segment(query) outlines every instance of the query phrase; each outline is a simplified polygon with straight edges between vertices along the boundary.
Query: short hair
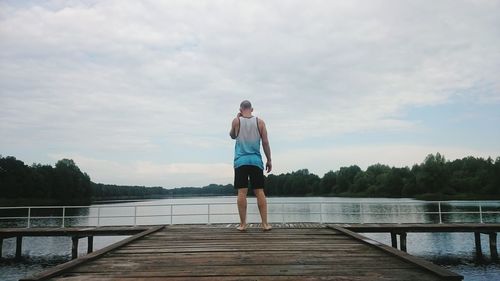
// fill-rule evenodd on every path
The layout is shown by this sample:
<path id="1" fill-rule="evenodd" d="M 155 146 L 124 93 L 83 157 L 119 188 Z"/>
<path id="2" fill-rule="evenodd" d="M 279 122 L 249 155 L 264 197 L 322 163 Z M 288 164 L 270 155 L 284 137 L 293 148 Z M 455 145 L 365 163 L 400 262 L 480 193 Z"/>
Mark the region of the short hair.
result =
<path id="1" fill-rule="evenodd" d="M 240 107 L 242 109 L 251 109 L 252 107 L 251 102 L 247 100 L 245 100 L 241 102 Z"/>

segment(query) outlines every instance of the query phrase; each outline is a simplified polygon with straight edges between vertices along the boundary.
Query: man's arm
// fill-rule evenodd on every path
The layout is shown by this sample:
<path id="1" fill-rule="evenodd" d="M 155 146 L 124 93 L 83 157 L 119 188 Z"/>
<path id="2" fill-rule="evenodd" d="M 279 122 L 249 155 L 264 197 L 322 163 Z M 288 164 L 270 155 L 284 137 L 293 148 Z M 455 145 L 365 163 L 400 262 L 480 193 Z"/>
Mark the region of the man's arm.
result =
<path id="1" fill-rule="evenodd" d="M 258 119 L 259 123 L 258 124 L 261 135 L 263 149 L 266 156 L 267 161 L 266 164 L 266 170 L 268 173 L 271 172 L 272 168 L 271 153 L 270 145 L 269 143 L 267 130 L 265 124 L 265 123 L 262 119 Z"/>
<path id="2" fill-rule="evenodd" d="M 239 131 L 239 126 L 240 126 L 239 122 L 239 118 L 241 115 L 241 113 L 238 113 L 237 117 L 233 119 L 231 128 L 230 133 L 229 133 L 232 139 L 236 139 L 237 136 Z"/>

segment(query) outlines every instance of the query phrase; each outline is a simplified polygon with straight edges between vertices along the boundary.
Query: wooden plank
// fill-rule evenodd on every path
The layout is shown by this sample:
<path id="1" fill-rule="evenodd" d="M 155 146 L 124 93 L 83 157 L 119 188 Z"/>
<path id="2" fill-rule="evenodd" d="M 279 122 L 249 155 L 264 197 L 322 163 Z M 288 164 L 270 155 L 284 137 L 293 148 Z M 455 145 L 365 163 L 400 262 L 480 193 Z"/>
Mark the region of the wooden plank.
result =
<path id="1" fill-rule="evenodd" d="M 312 239 L 336 240 L 338 241 L 351 239 L 350 237 L 342 236 L 335 235 L 330 237 L 326 235 L 288 235 L 271 235 L 263 237 L 261 236 L 234 235 L 217 235 L 213 236 L 201 235 L 198 236 L 186 234 L 184 239 L 178 235 L 176 236 L 148 237 L 142 241 L 146 242 L 150 241 L 155 242 L 160 240 L 173 242 L 178 241 L 186 241 L 190 240 L 197 241 L 211 241 L 223 240 L 227 241 L 232 240 L 238 240 L 236 241 L 257 239 L 264 240 L 275 240 L 277 241 L 285 239 L 303 240 Z"/>
<path id="2" fill-rule="evenodd" d="M 294 250 L 286 251 L 287 250 L 279 251 L 265 251 L 267 250 L 259 251 L 233 252 L 230 251 L 226 252 L 177 252 L 157 253 L 129 254 L 124 254 L 113 252 L 109 253 L 106 257 L 110 259 L 125 260 L 144 260 L 148 258 L 168 259 L 169 257 L 174 256 L 181 258 L 192 256 L 201 256 L 208 255 L 212 257 L 217 254 L 217 257 L 230 255 L 234 253 L 239 253 L 263 255 L 268 255 L 272 257 L 278 257 L 281 255 L 292 254 L 300 256 L 307 256 L 313 254 L 320 254 L 324 256 L 327 255 L 333 258 L 336 258 L 341 260 L 345 257 L 347 259 L 351 257 L 367 257 L 374 258 L 381 257 L 379 250 L 368 248 L 361 251 L 352 249 L 339 251 L 331 251 L 327 250 L 323 251 L 298 251 Z"/>
<path id="3" fill-rule="evenodd" d="M 192 237 L 197 240 L 200 239 L 216 239 L 233 238 L 237 239 L 248 238 L 246 239 L 259 238 L 263 239 L 267 238 L 271 239 L 275 238 L 279 239 L 288 238 L 301 239 L 307 238 L 305 235 L 309 236 L 310 234 L 312 238 L 337 239 L 346 239 L 346 235 L 337 235 L 335 234 L 330 236 L 326 233 L 300 233 L 280 234 L 276 233 L 272 234 L 268 233 L 241 233 L 203 233 L 177 232 L 178 233 L 168 235 L 164 235 L 151 237 L 147 237 L 147 240 L 158 239 L 179 239 L 179 233 L 187 238 Z"/>
<path id="4" fill-rule="evenodd" d="M 123 240 L 101 249 L 92 253 L 54 267 L 50 269 L 34 275 L 30 277 L 19 279 L 22 281 L 44 280 L 53 276 L 57 275 L 74 267 L 83 263 L 93 260 L 102 256 L 109 252 L 125 245 L 131 242 L 144 236 L 155 232 L 161 230 L 164 226 L 158 226 L 149 229 L 140 233 Z"/>
<path id="5" fill-rule="evenodd" d="M 352 267 L 359 267 L 360 264 L 366 264 L 367 267 L 384 268 L 409 268 L 415 266 L 395 260 L 397 258 L 390 256 L 373 255 L 363 256 L 349 256 L 339 259 L 339 255 L 334 256 L 315 253 L 297 255 L 296 253 L 281 253 L 277 254 L 273 253 L 272 255 L 251 254 L 233 255 L 235 254 L 221 255 L 214 259 L 213 255 L 199 255 L 184 256 L 180 255 L 164 256 L 151 256 L 146 259 L 125 259 L 107 258 L 104 260 L 97 260 L 91 263 L 83 265 L 77 269 L 74 269 L 73 272 L 92 269 L 96 270 L 105 267 L 108 271 L 119 270 L 137 270 L 143 267 L 161 267 L 168 271 L 172 267 L 191 266 L 195 265 L 212 266 L 239 265 L 243 264 L 248 265 L 329 265 L 333 267 L 343 266 Z"/>
<path id="6" fill-rule="evenodd" d="M 104 265 L 111 264 L 121 266 L 121 264 L 139 265 L 142 264 L 153 264 L 169 263 L 165 266 L 174 266 L 191 265 L 199 263 L 205 265 L 244 264 L 310 264 L 329 264 L 333 263 L 338 264 L 352 264 L 356 263 L 373 262 L 375 258 L 378 263 L 387 262 L 397 262 L 393 256 L 381 256 L 380 254 L 356 255 L 347 256 L 337 255 L 323 255 L 316 253 L 306 253 L 286 252 L 284 253 L 273 253 L 266 256 L 260 253 L 248 253 L 237 255 L 232 253 L 221 255 L 216 259 L 213 259 L 213 254 L 197 255 L 187 256 L 183 254 L 173 255 L 153 255 L 147 259 L 141 258 L 113 257 L 109 257 L 104 260 L 97 260 L 92 263 L 94 265 Z M 343 257 L 341 260 L 339 257 Z"/>
<path id="7" fill-rule="evenodd" d="M 239 245 L 256 245 L 265 244 L 267 245 L 272 244 L 266 239 L 255 239 L 253 240 L 230 240 L 226 241 L 222 240 L 189 240 L 181 241 L 183 240 L 178 240 L 174 242 L 162 240 L 158 240 L 153 242 L 143 242 L 135 243 L 129 246 L 129 248 L 139 247 L 144 248 L 153 247 L 157 247 L 159 243 L 169 243 L 170 245 L 178 247 L 189 246 L 205 245 L 207 246 L 211 245 L 216 246 L 220 245 L 224 246 Z M 289 239 L 291 238 L 273 241 L 272 242 L 273 245 L 290 245 L 291 242 L 294 245 L 310 245 L 312 240 L 315 243 L 325 245 L 359 245 L 359 242 L 353 239 L 346 239 L 341 241 L 337 240 L 319 239 L 299 239 Z"/>
<path id="8" fill-rule="evenodd" d="M 106 269 L 104 274 L 113 275 L 128 272 L 147 271 L 155 272 L 158 271 L 165 271 L 174 276 L 178 273 L 184 275 L 187 269 L 191 272 L 204 275 L 209 274 L 225 275 L 242 274 L 241 263 L 237 263 L 217 265 L 203 265 L 197 264 L 195 269 L 190 265 L 175 266 L 167 265 L 162 261 L 157 263 L 136 263 L 114 264 L 90 264 L 78 267 L 72 270 L 72 274 L 89 273 L 98 273 L 103 271 L 103 265 Z M 276 274 L 276 270 L 285 272 L 283 268 L 290 268 L 285 271 L 291 273 L 295 267 L 304 270 L 308 270 L 329 271 L 340 271 L 351 270 L 370 271 L 382 269 L 391 269 L 395 271 L 400 270 L 415 269 L 415 266 L 407 263 L 391 263 L 383 264 L 379 262 L 371 262 L 367 261 L 361 268 L 359 263 L 337 263 L 333 262 L 329 263 L 305 264 L 301 263 L 273 264 L 264 264 L 260 263 L 254 264 L 249 264 L 245 263 L 245 268 L 250 271 L 251 270 L 259 271 L 262 275 L 271 275 Z"/>
<path id="9" fill-rule="evenodd" d="M 459 275 L 455 273 L 438 266 L 419 258 L 407 254 L 407 253 L 400 251 L 368 238 L 346 229 L 333 225 L 328 226 L 336 230 L 344 233 L 362 242 L 373 246 L 378 248 L 403 260 L 414 264 L 434 274 L 447 280 L 463 280 L 463 276 Z"/>
<path id="10" fill-rule="evenodd" d="M 185 233 L 189 232 L 208 233 L 227 233 L 230 231 L 235 233 L 239 233 L 243 234 L 248 233 L 271 234 L 276 233 L 286 233 L 292 229 L 296 233 L 310 233 L 312 234 L 317 233 L 321 233 L 321 232 L 325 233 L 329 231 L 326 227 L 318 228 L 276 228 L 269 232 L 265 232 L 258 228 L 253 228 L 255 229 L 250 228 L 245 232 L 240 232 L 234 228 L 223 228 L 207 227 L 202 225 L 194 226 L 176 225 L 171 226 L 166 226 L 166 230 L 165 234 L 179 232 Z"/>
<path id="11" fill-rule="evenodd" d="M 291 247 L 273 247 L 273 245 L 270 245 L 265 248 L 257 248 L 253 246 L 241 247 L 205 247 L 183 248 L 169 248 L 147 249 L 133 249 L 133 250 L 126 248 L 117 250 L 116 253 L 125 254 L 138 254 L 167 253 L 192 252 L 192 253 L 199 252 L 215 252 L 219 253 L 226 252 L 239 251 L 260 252 L 265 250 L 278 251 L 289 251 Z M 304 245 L 299 247 L 300 246 L 293 247 L 294 250 L 305 251 L 321 251 L 326 252 L 333 251 L 360 250 L 365 248 L 359 245 L 355 245 L 346 247 L 334 247 L 327 248 L 323 245 L 314 245 L 308 246 Z"/>
<path id="12" fill-rule="evenodd" d="M 423 276 L 416 280 L 413 276 L 409 277 L 397 276 L 374 276 L 370 275 L 364 276 L 351 276 L 347 277 L 341 276 L 309 276 L 305 275 L 285 276 L 255 276 L 249 275 L 247 276 L 204 276 L 196 277 L 196 281 L 253 281 L 257 280 L 262 281 L 298 281 L 296 280 L 305 281 L 372 281 L 376 280 L 381 281 L 413 281 L 417 280 L 421 281 L 434 281 L 441 280 L 431 277 Z M 128 281 L 192 281 L 194 277 L 131 277 L 123 276 L 119 277 L 86 275 L 84 276 L 66 276 L 53 278 L 53 280 L 76 281 L 119 281 L 123 280 Z"/>
<path id="13" fill-rule="evenodd" d="M 237 266 L 201 267 L 200 266 L 192 267 L 179 267 L 177 271 L 167 270 L 159 270 L 155 271 L 147 269 L 143 271 L 109 272 L 102 270 L 98 272 L 88 273 L 90 276 L 139 278 L 144 277 L 191 277 L 193 280 L 199 277 L 212 276 L 231 276 L 236 277 L 252 275 L 253 276 L 334 276 L 346 278 L 353 276 L 371 276 L 376 281 L 381 276 L 398 276 L 401 278 L 407 278 L 411 277 L 415 280 L 423 280 L 427 279 L 436 280 L 440 280 L 431 276 L 425 276 L 420 268 L 406 268 L 401 270 L 391 269 L 371 269 L 367 270 L 359 267 L 355 268 L 333 268 L 327 265 L 306 265 L 264 266 L 266 265 L 256 266 L 243 266 L 239 265 Z M 67 276 L 74 276 L 80 273 L 76 272 Z"/>

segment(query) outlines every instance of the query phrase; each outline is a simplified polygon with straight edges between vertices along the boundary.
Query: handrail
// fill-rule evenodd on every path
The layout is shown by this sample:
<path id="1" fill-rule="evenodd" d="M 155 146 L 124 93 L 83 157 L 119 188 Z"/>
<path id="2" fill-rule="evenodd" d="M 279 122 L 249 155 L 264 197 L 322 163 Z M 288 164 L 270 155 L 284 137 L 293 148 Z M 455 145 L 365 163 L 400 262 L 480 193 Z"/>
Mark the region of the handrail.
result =
<path id="1" fill-rule="evenodd" d="M 206 217 L 206 223 L 209 224 L 213 222 L 213 217 L 220 216 L 234 216 L 238 214 L 234 208 L 229 212 L 214 212 L 213 206 L 225 206 L 232 205 L 236 206 L 235 202 L 209 202 L 205 203 L 178 203 L 122 205 L 67 206 L 42 206 L 0 207 L 0 212 L 3 210 L 27 210 L 27 216 L 0 216 L 0 223 L 4 220 L 26 220 L 26 228 L 32 227 L 33 220 L 48 219 L 62 220 L 60 226 L 64 228 L 67 220 L 78 219 L 97 219 L 96 226 L 100 226 L 103 219 L 124 218 L 128 218 L 132 219 L 133 223 L 121 223 L 124 225 L 138 225 L 138 218 L 149 218 L 166 217 L 170 218 L 169 223 L 174 225 L 174 217 L 184 217 L 189 216 L 202 217 Z M 407 215 L 437 215 L 439 219 L 439 223 L 443 223 L 443 215 L 462 214 L 466 215 L 475 214 L 479 215 L 479 222 L 484 223 L 483 215 L 500 214 L 500 211 L 483 210 L 483 206 L 487 206 L 491 204 L 498 204 L 498 202 L 482 202 L 479 204 L 476 202 L 460 202 L 460 207 L 468 208 L 473 207 L 478 209 L 477 211 L 473 210 L 466 210 L 444 211 L 442 208 L 442 201 L 407 201 L 373 202 L 351 201 L 314 201 L 310 202 L 304 201 L 290 201 L 286 202 L 268 202 L 269 206 L 277 205 L 282 210 L 274 210 L 269 214 L 281 216 L 281 223 L 285 223 L 287 220 L 285 215 L 300 215 L 305 213 L 302 211 L 287 211 L 285 205 L 308 205 L 307 215 L 318 215 L 320 220 L 314 220 L 323 224 L 328 215 L 332 215 L 359 216 L 360 221 L 357 223 L 363 223 L 363 218 L 367 216 L 373 216 L 384 215 L 392 217 L 401 217 Z M 437 204 L 437 210 L 427 211 L 402 210 L 402 207 L 409 204 L 427 205 Z M 112 215 L 102 215 L 101 209 L 122 208 L 129 209 L 133 208 L 133 215 L 122 214 Z M 138 209 L 149 209 L 155 207 L 169 207 L 170 211 L 165 214 L 151 214 L 145 215 L 138 213 Z M 174 213 L 174 207 L 185 207 L 188 206 L 206 206 L 206 211 L 186 212 Z M 89 210 L 97 209 L 97 214 L 79 215 L 68 215 L 67 209 L 81 209 L 82 207 Z M 62 215 L 42 215 L 38 216 L 34 215 L 33 211 L 38 209 L 53 209 L 62 210 Z M 339 207 L 358 207 L 358 210 L 340 211 L 332 211 L 324 206 L 339 205 Z M 380 205 L 391 208 L 390 212 L 370 211 L 368 207 L 372 205 Z M 256 215 L 259 213 L 250 211 L 248 215 Z M 258 205 L 254 202 L 249 202 L 248 205 Z M 398 210 L 391 210 L 396 206 Z M 310 208 L 310 206 L 316 206 L 316 208 Z"/>

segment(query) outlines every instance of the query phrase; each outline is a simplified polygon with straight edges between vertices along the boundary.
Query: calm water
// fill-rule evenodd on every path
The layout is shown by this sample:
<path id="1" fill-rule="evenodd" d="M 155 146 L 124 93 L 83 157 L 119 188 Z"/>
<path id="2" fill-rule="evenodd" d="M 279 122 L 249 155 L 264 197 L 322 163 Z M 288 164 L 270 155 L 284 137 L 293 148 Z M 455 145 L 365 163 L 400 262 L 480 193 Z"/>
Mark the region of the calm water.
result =
<path id="1" fill-rule="evenodd" d="M 269 198 L 269 220 L 274 223 L 287 222 L 361 223 L 377 222 L 382 223 L 440 222 L 475 222 L 500 222 L 500 214 L 490 213 L 500 211 L 500 201 L 460 201 L 443 203 L 439 207 L 438 203 L 405 199 L 365 199 L 309 197 L 307 198 Z M 64 226 L 122 225 L 197 223 L 234 223 L 238 221 L 237 211 L 234 197 L 213 197 L 206 198 L 170 199 L 88 206 L 84 208 L 69 208 L 65 210 Z M 441 265 L 465 276 L 465 280 L 475 281 L 484 280 L 500 280 L 500 264 L 487 262 L 478 263 L 475 259 L 474 239 L 473 234 L 460 233 L 424 234 L 410 234 L 408 236 L 408 252 Z M 70 260 L 71 239 L 66 237 L 53 237 L 49 238 L 23 238 L 23 261 L 13 261 L 15 239 L 4 239 L 3 252 L 4 260 L 0 261 L 0 280 L 15 280 L 43 270 L 48 267 Z M 62 219 L 51 216 L 62 216 L 61 209 L 36 209 L 31 211 L 30 227 L 53 226 L 62 226 Z M 94 237 L 94 250 L 99 249 L 126 237 Z M 27 227 L 27 220 L 11 220 L 0 220 L 0 227 Z M 258 222 L 259 218 L 254 198 L 249 198 L 249 222 Z M 27 216 L 27 210 L 0 211 L 0 217 Z M 386 244 L 390 244 L 390 234 L 364 234 Z M 459 211 L 478 212 L 480 203 L 484 213 L 481 218 L 478 213 L 462 214 L 443 213 L 440 217 L 437 213 L 440 207 L 442 212 L 454 212 Z M 483 235 L 483 252 L 487 257 L 489 253 L 487 236 Z M 86 239 L 80 239 L 79 254 L 86 253 Z"/>

